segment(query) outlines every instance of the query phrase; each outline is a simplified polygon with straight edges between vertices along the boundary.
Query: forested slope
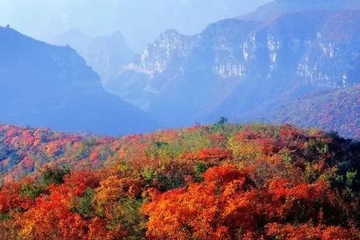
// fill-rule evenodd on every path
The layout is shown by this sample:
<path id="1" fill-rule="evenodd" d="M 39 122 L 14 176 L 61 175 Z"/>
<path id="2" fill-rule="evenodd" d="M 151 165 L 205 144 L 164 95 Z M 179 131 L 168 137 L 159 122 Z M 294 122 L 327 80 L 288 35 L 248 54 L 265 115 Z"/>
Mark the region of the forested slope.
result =
<path id="1" fill-rule="evenodd" d="M 42 129 L 17 128 L 12 126 L 1 126 L 1 155 L 2 170 L 5 175 L 0 192 L 0 238 L 6 239 L 213 239 L 359 239 L 360 147 L 359 143 L 315 130 L 302 130 L 289 125 L 279 126 L 249 125 L 244 126 L 225 124 L 224 119 L 211 126 L 200 126 L 179 130 L 169 130 L 143 135 L 134 135 L 121 138 L 106 138 L 69 135 Z M 13 162 L 13 156 L 17 156 L 17 161 Z M 27 175 L 34 170 L 34 174 Z"/>
<path id="2" fill-rule="evenodd" d="M 360 120 L 359 116 L 360 112 L 360 85 L 354 85 L 356 86 L 339 89 L 315 93 L 294 101 L 282 107 L 277 108 L 273 113 L 269 114 L 266 118 L 269 122 L 283 123 L 288 122 L 303 127 L 315 127 L 330 131 L 337 131 L 341 136 L 346 137 L 360 139 Z"/>
<path id="3" fill-rule="evenodd" d="M 5 239 L 227 239 L 359 239 L 360 204 L 359 200 L 360 182 L 360 143 L 341 138 L 332 133 L 328 134 L 315 130 L 302 130 L 289 125 L 277 126 L 251 125 L 227 125 L 224 120 L 210 126 L 199 126 L 178 130 L 169 130 L 143 135 L 134 135 L 121 138 L 106 138 L 66 135 L 45 130 L 21 129 L 10 126 L 2 126 L 2 149 L 10 149 L 22 159 L 11 168 L 3 168 L 4 175 L 9 169 L 0 191 L 0 236 Z M 9 177 L 20 172 L 27 173 L 31 167 L 35 167 L 36 173 L 13 182 Z M 4 151 L 2 163 L 10 160 Z M 44 158 L 51 163 L 46 166 Z M 42 153 L 43 161 L 38 160 Z"/>

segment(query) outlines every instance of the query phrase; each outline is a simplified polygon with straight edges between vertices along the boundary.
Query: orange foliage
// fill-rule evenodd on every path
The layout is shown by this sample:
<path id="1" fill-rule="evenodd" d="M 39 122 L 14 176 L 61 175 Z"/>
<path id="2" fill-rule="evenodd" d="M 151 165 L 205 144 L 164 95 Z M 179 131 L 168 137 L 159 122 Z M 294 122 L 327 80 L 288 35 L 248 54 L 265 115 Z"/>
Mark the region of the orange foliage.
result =
<path id="1" fill-rule="evenodd" d="M 266 226 L 266 233 L 270 236 L 280 240 L 285 239 L 289 240 L 308 239 L 318 239 L 325 240 L 344 239 L 355 240 L 356 232 L 352 232 L 347 229 L 337 226 L 326 226 L 322 225 L 314 226 L 311 224 L 305 224 L 294 226 L 295 225 L 285 224 L 271 223 Z M 360 231 L 357 229 L 357 235 L 359 236 Z"/>
<path id="2" fill-rule="evenodd" d="M 141 183 L 139 180 L 130 178 L 122 178 L 118 176 L 110 176 L 104 180 L 100 182 L 100 186 L 97 190 L 94 199 L 94 203 L 96 207 L 97 212 L 106 216 L 110 216 L 113 210 L 114 205 L 120 198 L 125 197 L 131 197 L 135 198 L 140 196 L 142 192 L 141 189 Z"/>
<path id="3" fill-rule="evenodd" d="M 360 200 L 358 196 L 360 171 L 358 162 L 360 151 L 355 143 L 317 131 L 301 130 L 289 125 L 274 127 L 259 125 L 238 126 L 226 125 L 219 130 L 209 126 L 201 126 L 180 130 L 171 130 L 142 135 L 135 135 L 119 138 L 86 137 L 52 132 L 43 128 L 37 130 L 7 126 L 0 127 L 1 170 L 5 173 L 0 191 L 0 239 L 115 239 L 251 239 L 359 239 Z M 54 170 L 45 182 L 44 171 L 36 172 L 40 169 L 52 169 L 63 165 L 68 166 L 72 171 L 52 181 L 51 177 L 59 177 Z M 30 178 L 20 179 L 33 171 L 36 173 Z M 9 181 L 13 176 L 18 182 Z"/>
<path id="4" fill-rule="evenodd" d="M 204 183 L 193 183 L 187 188 L 172 190 L 161 195 L 153 201 L 144 205 L 142 212 L 149 217 L 147 236 L 151 239 L 189 239 L 193 238 L 204 239 L 231 239 L 232 231 L 243 230 L 237 234 L 242 235 L 246 233 L 254 231 L 256 225 L 253 213 L 255 205 L 251 200 L 254 193 L 250 192 L 243 192 L 247 175 L 245 172 L 240 171 L 233 165 L 225 165 L 209 169 L 204 175 Z"/>

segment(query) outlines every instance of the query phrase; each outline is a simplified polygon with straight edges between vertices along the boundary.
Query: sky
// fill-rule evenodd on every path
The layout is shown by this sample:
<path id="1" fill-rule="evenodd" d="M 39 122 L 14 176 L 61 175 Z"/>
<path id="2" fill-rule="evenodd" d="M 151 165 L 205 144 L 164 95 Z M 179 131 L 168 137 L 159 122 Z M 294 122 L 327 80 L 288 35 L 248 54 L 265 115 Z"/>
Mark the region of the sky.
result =
<path id="1" fill-rule="evenodd" d="M 181 33 L 189 35 L 201 32 L 208 24 L 223 19 L 237 16 L 249 12 L 271 0 L 156 0 L 0 0 L 0 25 L 4 26 L 8 24 L 13 28 L 25 34 L 40 40 L 49 42 L 53 42 L 56 36 L 71 29 L 76 29 L 92 36 L 96 36 L 107 35 L 117 31 L 122 32 L 125 37 L 127 43 L 136 51 L 141 51 L 147 44 L 151 42 L 162 32 L 168 29 L 174 29 Z"/>

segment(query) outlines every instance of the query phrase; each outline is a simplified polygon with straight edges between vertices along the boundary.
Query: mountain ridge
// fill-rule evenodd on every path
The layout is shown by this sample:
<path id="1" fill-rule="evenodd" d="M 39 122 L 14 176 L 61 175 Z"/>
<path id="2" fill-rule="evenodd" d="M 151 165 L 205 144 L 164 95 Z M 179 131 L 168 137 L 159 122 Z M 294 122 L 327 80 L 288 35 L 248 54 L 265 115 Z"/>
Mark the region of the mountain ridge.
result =
<path id="1" fill-rule="evenodd" d="M 59 47 L 41 42 L 21 34 L 10 28 L 0 28 L 1 49 L 3 53 L 0 57 L 0 82 L 2 86 L 0 90 L 1 104 L 3 110 L 0 116 L 2 122 L 40 127 L 50 127 L 57 130 L 70 131 L 92 131 L 100 134 L 120 134 L 144 131 L 148 129 L 154 130 L 157 123 L 151 119 L 144 113 L 117 97 L 104 91 L 98 75 L 87 66 L 84 59 L 79 56 L 76 51 L 68 47 Z"/>
<path id="2" fill-rule="evenodd" d="M 328 89 L 347 87 L 358 83 L 359 79 L 351 74 L 356 67 L 357 57 L 360 53 L 360 37 L 359 32 L 360 10 L 345 10 L 336 12 L 322 11 L 287 13 L 277 18 L 262 22 L 228 19 L 210 25 L 199 35 L 185 36 L 173 31 L 163 33 L 137 60 L 126 66 L 113 79 L 111 91 L 137 106 L 147 111 L 154 116 L 165 120 L 169 127 L 185 126 L 197 122 L 211 123 L 221 116 L 227 116 L 230 120 L 241 121 L 258 120 L 262 111 L 271 111 L 281 105 L 311 93 Z"/>
<path id="3" fill-rule="evenodd" d="M 135 53 L 130 48 L 125 41 L 124 37 L 121 32 L 117 31 L 109 35 L 99 36 L 94 37 L 83 33 L 75 28 L 58 35 L 52 42 L 56 45 L 64 46 L 68 45 L 74 49 L 85 59 L 87 64 L 96 72 L 100 75 L 102 86 L 107 90 L 110 76 L 111 77 L 125 65 L 131 62 L 131 60 L 135 57 Z"/>
<path id="4" fill-rule="evenodd" d="M 335 12 L 341 10 L 353 10 L 355 9 L 360 10 L 360 3 L 356 0 L 306 0 L 302 1 L 290 0 L 274 0 L 270 2 L 259 7 L 255 10 L 251 12 L 237 17 L 238 19 L 247 20 L 265 21 L 277 18 L 287 13 L 298 13 L 308 11 L 326 11 Z"/>

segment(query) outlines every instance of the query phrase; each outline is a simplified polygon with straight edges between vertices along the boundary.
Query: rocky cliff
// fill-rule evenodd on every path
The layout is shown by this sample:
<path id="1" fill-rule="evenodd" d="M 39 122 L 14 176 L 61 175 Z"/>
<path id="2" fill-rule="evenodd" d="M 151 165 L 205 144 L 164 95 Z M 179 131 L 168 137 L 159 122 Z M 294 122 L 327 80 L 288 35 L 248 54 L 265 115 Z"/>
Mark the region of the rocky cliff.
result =
<path id="1" fill-rule="evenodd" d="M 230 19 L 211 24 L 200 34 L 192 36 L 184 36 L 172 30 L 164 33 L 139 56 L 137 60 L 124 67 L 110 83 L 112 92 L 156 116 L 171 126 L 180 126 L 190 124 L 196 121 L 211 122 L 223 115 L 233 120 L 241 121 L 258 119 L 261 114 L 287 102 L 310 93 L 326 89 L 351 86 L 360 80 L 351 76 L 350 72 L 354 71 L 354 63 L 358 60 L 360 52 L 360 11 L 355 10 L 329 11 L 318 10 L 284 14 L 279 17 L 262 22 Z"/>

